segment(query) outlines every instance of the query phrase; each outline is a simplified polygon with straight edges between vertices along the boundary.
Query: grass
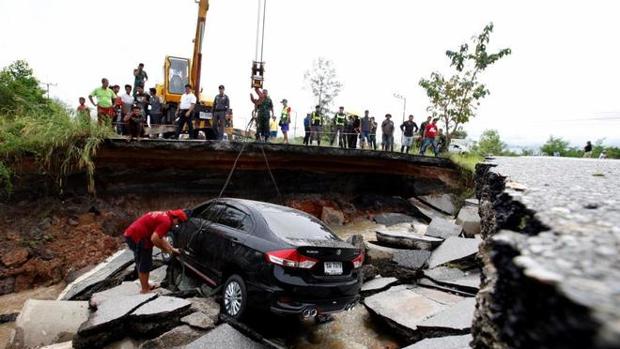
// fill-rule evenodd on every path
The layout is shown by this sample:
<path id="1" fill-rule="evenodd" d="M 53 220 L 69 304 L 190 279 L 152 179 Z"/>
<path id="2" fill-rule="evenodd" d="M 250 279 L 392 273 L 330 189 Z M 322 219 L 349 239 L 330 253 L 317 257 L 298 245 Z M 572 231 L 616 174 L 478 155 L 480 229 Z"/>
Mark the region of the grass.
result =
<path id="1" fill-rule="evenodd" d="M 110 127 L 100 126 L 93 122 L 77 121 L 70 112 L 59 106 L 48 112 L 32 111 L 19 113 L 15 115 L 0 114 L 0 192 L 9 196 L 13 189 L 13 181 L 16 168 L 24 157 L 33 157 L 41 172 L 50 175 L 57 184 L 60 191 L 62 191 L 64 179 L 67 175 L 75 171 L 86 171 L 88 179 L 88 191 L 94 194 L 94 177 L 95 167 L 92 159 L 102 141 L 114 133 Z"/>
<path id="2" fill-rule="evenodd" d="M 475 166 L 479 163 L 484 161 L 484 157 L 476 153 L 468 153 L 462 154 L 454 153 L 450 153 L 448 156 L 449 159 L 456 164 L 461 168 L 473 174 L 475 173 Z"/>

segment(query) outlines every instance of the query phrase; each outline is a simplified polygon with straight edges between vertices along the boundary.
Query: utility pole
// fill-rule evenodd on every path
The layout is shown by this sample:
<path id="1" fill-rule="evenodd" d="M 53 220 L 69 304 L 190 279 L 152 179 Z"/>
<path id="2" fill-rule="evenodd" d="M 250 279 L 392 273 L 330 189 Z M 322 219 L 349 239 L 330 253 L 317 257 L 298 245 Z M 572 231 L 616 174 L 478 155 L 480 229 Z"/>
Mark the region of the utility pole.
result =
<path id="1" fill-rule="evenodd" d="M 46 86 L 46 91 L 47 99 L 46 103 L 49 104 L 50 96 L 50 86 L 54 87 L 58 86 L 57 83 L 45 82 L 41 82 L 41 84 Z"/>
<path id="2" fill-rule="evenodd" d="M 398 99 L 403 100 L 403 123 L 405 122 L 406 116 L 406 101 L 407 101 L 406 97 L 396 93 L 394 93 L 393 96 Z"/>

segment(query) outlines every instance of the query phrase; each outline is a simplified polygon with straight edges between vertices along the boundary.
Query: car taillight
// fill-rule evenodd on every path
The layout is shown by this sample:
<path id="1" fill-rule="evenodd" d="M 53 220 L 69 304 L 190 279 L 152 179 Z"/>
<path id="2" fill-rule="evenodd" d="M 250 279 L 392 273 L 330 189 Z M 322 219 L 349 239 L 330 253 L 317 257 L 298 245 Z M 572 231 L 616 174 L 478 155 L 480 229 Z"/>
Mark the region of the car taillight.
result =
<path id="1" fill-rule="evenodd" d="M 297 250 L 293 249 L 287 249 L 285 250 L 280 250 L 268 252 L 265 255 L 267 262 L 268 262 L 286 267 L 307 269 L 311 269 L 319 260 L 311 258 L 300 254 Z"/>
<path id="2" fill-rule="evenodd" d="M 364 254 L 362 251 L 359 255 L 352 260 L 353 264 L 353 267 L 356 269 L 361 267 L 364 261 Z"/>

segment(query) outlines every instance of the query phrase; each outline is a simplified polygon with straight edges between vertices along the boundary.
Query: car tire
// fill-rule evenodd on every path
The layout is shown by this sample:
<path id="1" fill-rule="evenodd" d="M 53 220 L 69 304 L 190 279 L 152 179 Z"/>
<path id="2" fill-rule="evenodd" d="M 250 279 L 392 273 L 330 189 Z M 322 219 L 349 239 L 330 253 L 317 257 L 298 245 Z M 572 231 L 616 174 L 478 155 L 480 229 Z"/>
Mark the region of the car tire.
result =
<path id="1" fill-rule="evenodd" d="M 247 301 L 247 294 L 245 282 L 241 276 L 235 274 L 229 277 L 225 283 L 222 290 L 222 311 L 228 316 L 236 320 L 241 319 L 245 312 Z"/>
<path id="2" fill-rule="evenodd" d="M 183 277 L 183 267 L 179 261 L 174 259 L 168 264 L 167 273 L 167 281 L 168 289 L 174 292 L 179 291 L 179 285 Z"/>

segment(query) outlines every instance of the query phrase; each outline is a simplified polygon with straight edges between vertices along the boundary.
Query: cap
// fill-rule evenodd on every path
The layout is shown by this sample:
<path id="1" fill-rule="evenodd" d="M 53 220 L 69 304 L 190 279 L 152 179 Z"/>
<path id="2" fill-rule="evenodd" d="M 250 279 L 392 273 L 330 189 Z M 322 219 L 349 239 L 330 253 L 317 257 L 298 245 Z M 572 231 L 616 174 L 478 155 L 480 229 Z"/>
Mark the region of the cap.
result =
<path id="1" fill-rule="evenodd" d="M 282 98 L 281 103 L 287 103 L 288 101 L 286 98 L 284 99 L 283 100 Z"/>
<path id="2" fill-rule="evenodd" d="M 176 209 L 178 210 L 172 210 L 167 212 L 167 213 L 170 217 L 179 219 L 182 222 L 184 222 L 188 220 L 188 217 L 185 211 L 181 209 Z"/>

